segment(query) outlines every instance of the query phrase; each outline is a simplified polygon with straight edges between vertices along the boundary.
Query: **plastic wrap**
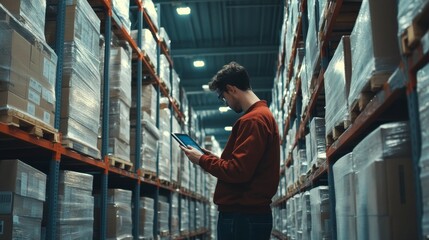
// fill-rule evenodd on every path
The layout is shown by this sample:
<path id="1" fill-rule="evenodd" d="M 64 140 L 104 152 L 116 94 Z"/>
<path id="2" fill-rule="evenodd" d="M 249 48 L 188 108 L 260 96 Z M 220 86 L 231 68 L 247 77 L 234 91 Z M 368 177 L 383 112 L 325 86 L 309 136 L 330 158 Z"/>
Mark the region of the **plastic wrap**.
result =
<path id="1" fill-rule="evenodd" d="M 131 204 L 132 196 L 132 191 L 128 190 L 120 189 L 108 189 L 107 199 L 107 203 L 110 204 L 125 204 L 123 205 Z"/>
<path id="2" fill-rule="evenodd" d="M 312 155 L 312 165 L 317 165 L 317 166 L 321 163 L 326 160 L 326 150 L 325 129 L 325 119 L 316 117 L 311 120 L 310 125 L 311 144 L 312 150 L 311 149 Z"/>
<path id="3" fill-rule="evenodd" d="M 129 16 L 130 8 L 129 10 L 130 4 L 130 0 L 112 0 L 111 2 L 113 11 L 118 17 L 122 23 L 122 26 L 126 29 L 128 33 L 130 32 L 131 24 L 130 18 Z"/>
<path id="4" fill-rule="evenodd" d="M 311 218 L 312 222 L 311 229 L 311 239 L 317 240 L 318 239 L 330 239 L 332 235 L 331 234 L 331 220 L 330 213 L 329 192 L 327 186 L 320 186 L 310 190 L 310 196 Z"/>
<path id="5" fill-rule="evenodd" d="M 170 78 L 170 65 L 165 55 L 161 53 L 160 58 L 160 71 L 159 76 L 161 80 L 162 81 L 163 81 L 167 89 L 171 89 Z"/>
<path id="6" fill-rule="evenodd" d="M 309 132 L 307 135 L 306 133 L 305 140 L 306 156 L 307 161 L 308 165 L 309 168 L 313 167 L 311 165 L 313 157 L 311 142 L 311 135 Z"/>
<path id="7" fill-rule="evenodd" d="M 140 198 L 140 217 L 139 238 L 141 239 L 153 239 L 153 233 L 154 211 L 154 200 L 151 198 L 144 197 Z"/>
<path id="8" fill-rule="evenodd" d="M 336 204 L 335 208 L 337 223 L 337 235 L 338 239 L 357 239 L 356 224 L 356 186 L 355 173 L 353 161 L 353 154 L 349 153 L 342 157 L 333 165 L 333 169 L 335 192 L 335 200 Z"/>
<path id="9" fill-rule="evenodd" d="M 94 197 L 90 195 L 86 195 L 74 196 L 73 199 L 75 201 L 71 202 L 62 195 L 58 195 L 58 223 L 65 224 L 69 222 L 86 221 L 94 221 Z"/>
<path id="10" fill-rule="evenodd" d="M 332 133 L 335 126 L 343 126 L 343 122 L 350 120 L 348 102 L 348 95 L 350 83 L 351 72 L 350 45 L 349 38 L 343 36 L 324 74 L 324 84 L 326 100 L 325 116 L 326 122 L 326 132 L 325 137 Z"/>
<path id="11" fill-rule="evenodd" d="M 189 199 L 184 197 L 181 197 L 181 217 L 180 215 L 181 223 L 181 227 L 180 231 L 183 235 L 183 233 L 188 233 L 190 230 L 190 222 L 189 217 L 190 219 L 189 208 Z"/>
<path id="12" fill-rule="evenodd" d="M 41 239 L 41 219 L 25 217 L 10 215 L 0 215 L 0 221 L 2 224 L 2 238 L 7 239 L 18 240 L 37 239 Z M 6 238 L 9 236 L 11 238 Z"/>
<path id="13" fill-rule="evenodd" d="M 427 237 L 429 234 L 429 191 L 427 190 L 429 185 L 429 129 L 423 126 L 429 126 L 429 65 L 427 65 L 421 69 L 417 73 L 417 88 L 418 96 L 419 112 L 421 131 L 421 155 L 419 163 L 420 171 L 421 191 L 422 195 L 423 211 L 422 222 L 423 234 Z"/>
<path id="14" fill-rule="evenodd" d="M 147 55 L 154 66 L 155 69 L 157 69 L 157 43 L 152 33 L 149 29 L 143 28 L 141 31 L 141 36 L 142 40 L 141 45 L 141 50 L 143 50 Z M 138 39 L 137 37 L 138 31 L 136 30 L 132 30 L 131 32 L 131 36 L 137 43 Z"/>
<path id="15" fill-rule="evenodd" d="M 170 220 L 171 226 L 171 235 L 174 236 L 178 236 L 179 234 L 179 223 L 180 219 L 179 212 L 179 194 L 176 192 L 172 192 L 171 197 L 171 216 Z"/>
<path id="16" fill-rule="evenodd" d="M 180 106 L 180 78 L 175 69 L 172 69 L 172 96 L 179 104 Z"/>
<path id="17" fill-rule="evenodd" d="M 46 184 L 47 178 L 45 174 L 38 170 L 28 165 L 21 161 L 17 160 L 0 160 L 0 176 L 4 177 L 0 183 L 0 191 L 10 191 L 15 193 L 24 197 L 28 197 L 36 199 L 41 201 L 45 201 Z"/>
<path id="18" fill-rule="evenodd" d="M 350 37 L 350 41 L 352 57 L 352 70 L 349 100 L 349 104 L 352 106 L 354 102 L 358 100 L 361 93 L 369 82 L 371 78 L 375 76 L 387 79 L 391 72 L 393 72 L 399 63 L 399 51 L 396 38 L 397 28 L 395 16 L 396 12 L 396 0 L 371 1 L 367 0 L 363 0 L 356 22 Z M 379 14 L 382 10 L 383 14 Z"/>
<path id="19" fill-rule="evenodd" d="M 319 66 L 316 66 L 317 62 L 319 58 L 319 51 L 318 32 L 318 28 L 317 24 L 318 20 L 318 16 L 316 13 L 316 0 L 308 0 L 307 4 L 308 10 L 308 30 L 306 38 L 305 47 L 307 79 L 308 83 L 309 90 L 309 94 L 313 93 L 312 92 L 312 84 L 311 86 L 313 76 L 318 72 Z"/>
<path id="20" fill-rule="evenodd" d="M 109 132 L 110 138 L 116 138 L 121 140 L 126 143 L 129 143 L 130 139 L 130 125 L 129 114 L 130 110 L 128 106 L 123 101 L 119 99 L 112 98 L 110 99 L 109 118 Z"/>
<path id="21" fill-rule="evenodd" d="M 123 100 L 129 108 L 131 105 L 131 81 L 132 77 L 131 66 L 131 50 L 128 46 L 126 50 L 124 47 L 111 47 L 110 56 L 110 71 L 109 75 L 110 79 L 110 97 L 119 98 Z"/>
<path id="22" fill-rule="evenodd" d="M 309 81 L 309 79 L 307 76 L 307 70 L 308 66 L 306 61 L 307 57 L 307 55 L 303 57 L 302 63 L 298 75 L 301 80 L 301 86 L 302 100 L 302 104 L 301 113 L 304 113 L 308 105 L 310 97 L 309 88 L 309 84 L 311 80 L 311 77 Z"/>
<path id="23" fill-rule="evenodd" d="M 160 41 L 163 41 L 166 45 L 169 50 L 171 47 L 171 41 L 164 27 L 161 27 L 159 33 L 159 37 Z"/>
<path id="24" fill-rule="evenodd" d="M 131 202 L 127 204 L 122 203 L 108 204 L 107 207 L 107 228 L 108 230 L 106 235 L 106 239 L 110 240 L 123 239 L 132 239 L 132 217 Z"/>
<path id="25" fill-rule="evenodd" d="M 155 125 L 156 121 L 156 111 L 159 106 L 157 104 L 157 92 L 153 85 L 143 85 L 142 88 L 141 105 L 143 113 L 142 121 L 143 120 L 150 121 L 151 124 Z M 131 112 L 131 125 L 135 125 L 136 111 L 136 104 L 135 99 L 137 98 L 133 98 Z M 134 87 L 132 90 L 132 95 L 136 97 L 136 91 Z"/>
<path id="26" fill-rule="evenodd" d="M 311 212 L 310 197 L 310 193 L 307 191 L 303 193 L 301 197 L 302 211 L 302 238 L 300 239 L 310 239 L 311 233 L 311 223 L 312 225 L 311 218 Z"/>
<path id="27" fill-rule="evenodd" d="M 383 124 L 364 138 L 353 150 L 354 163 L 356 167 L 356 171 L 359 171 L 364 168 L 373 161 L 381 161 L 388 158 L 407 157 L 411 151 L 411 145 L 409 133 L 409 126 L 407 122 L 399 122 L 393 123 Z"/>
<path id="28" fill-rule="evenodd" d="M 325 19 L 325 14 L 329 11 L 328 6 L 330 3 L 330 1 L 328 0 L 318 0 L 318 10 L 317 8 L 318 14 L 318 23 L 317 25 L 320 32 L 324 31 L 323 30 L 322 28 L 324 25 L 323 23 Z"/>
<path id="29" fill-rule="evenodd" d="M 36 218 L 41 220 L 43 216 L 43 202 L 39 200 L 31 198 L 18 195 L 12 192 L 6 192 L 0 191 L 0 214 L 7 215 L 12 215 L 16 216 Z"/>
<path id="30" fill-rule="evenodd" d="M 94 231 L 93 226 L 93 221 L 80 221 L 78 222 L 74 222 L 70 223 L 62 224 L 57 227 L 56 239 L 78 240 L 92 240 Z"/>
<path id="31" fill-rule="evenodd" d="M 85 190 L 91 193 L 93 189 L 93 175 L 84 173 L 77 172 L 65 170 L 60 172 L 59 182 L 60 186 L 62 183 L 64 186 Z"/>
<path id="32" fill-rule="evenodd" d="M 28 29 L 35 35 L 43 42 L 45 41 L 45 33 L 44 35 L 45 27 L 46 4 L 46 0 L 36 0 L 32 1 L 24 0 L 4 0 L 0 3 L 17 18 L 21 20 L 25 27 Z"/>
<path id="33" fill-rule="evenodd" d="M 122 141 L 115 138 L 109 138 L 108 141 L 108 153 L 114 155 L 114 156 L 126 161 L 131 161 L 131 160 L 130 156 L 131 152 L 130 144 Z"/>
<path id="34" fill-rule="evenodd" d="M 190 222 L 189 227 L 190 225 L 190 231 L 195 231 L 196 229 L 196 222 L 195 224 L 196 218 L 196 211 L 195 213 L 196 207 L 195 200 L 190 199 L 192 200 L 189 201 L 190 214 L 189 212 L 190 218 Z"/>
<path id="35" fill-rule="evenodd" d="M 172 181 L 177 183 L 179 179 L 178 180 L 179 174 L 179 164 L 181 160 L 182 152 L 182 151 L 179 146 L 180 145 L 173 142 L 172 141 L 171 148 L 172 153 L 171 164 L 171 179 Z M 173 118 L 172 123 L 173 124 L 172 129 L 173 129 L 172 132 L 181 132 L 181 128 L 179 123 L 176 118 Z"/>
<path id="36" fill-rule="evenodd" d="M 149 16 L 152 21 L 157 30 L 158 28 L 158 14 L 154 4 L 152 0 L 144 0 L 143 3 L 144 9 Z"/>
<path id="37" fill-rule="evenodd" d="M 90 5 L 87 0 L 66 0 L 66 15 L 65 34 L 64 38 L 65 42 L 74 42 L 79 45 L 95 58 L 99 59 L 100 51 L 99 53 L 100 20 Z M 49 31 L 55 33 L 55 26 L 56 22 L 46 22 L 51 26 L 47 26 L 47 29 L 52 29 Z M 53 44 L 55 40 L 55 34 L 52 34 L 51 39 L 46 40 L 51 44 Z"/>
<path id="38" fill-rule="evenodd" d="M 159 233 L 165 233 L 169 232 L 169 228 L 168 224 L 169 220 L 169 203 L 160 199 L 158 201 L 158 221 Z"/>
<path id="39" fill-rule="evenodd" d="M 186 189 L 191 189 L 189 188 L 190 184 L 190 160 L 185 157 L 183 151 L 182 152 L 181 162 L 180 177 L 180 186 Z"/>
<path id="40" fill-rule="evenodd" d="M 429 1 L 425 0 L 398 0 L 398 12 L 397 16 L 398 26 L 398 36 L 400 37 L 411 24 L 413 19 L 421 12 L 424 7 L 422 6 L 425 4 L 429 3 Z"/>

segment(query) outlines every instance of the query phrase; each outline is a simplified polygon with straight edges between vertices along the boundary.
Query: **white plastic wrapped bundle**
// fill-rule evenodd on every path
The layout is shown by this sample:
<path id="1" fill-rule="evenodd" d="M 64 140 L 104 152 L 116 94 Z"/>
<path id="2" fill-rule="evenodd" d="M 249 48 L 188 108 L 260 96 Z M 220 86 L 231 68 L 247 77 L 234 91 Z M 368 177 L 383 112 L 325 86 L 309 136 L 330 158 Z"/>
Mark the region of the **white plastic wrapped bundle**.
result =
<path id="1" fill-rule="evenodd" d="M 417 234 L 415 230 L 416 221 L 416 217 L 413 164 L 411 158 L 411 154 L 408 122 L 399 122 L 382 125 L 371 133 L 357 145 L 353 151 L 353 157 L 356 168 L 356 172 L 357 188 L 356 193 L 357 233 L 358 239 L 402 239 L 410 237 L 410 239 L 417 239 Z M 404 223 L 402 219 L 408 219 Z"/>
<path id="2" fill-rule="evenodd" d="M 0 215 L 8 215 L 24 217 L 36 218 L 40 220 L 43 218 L 43 201 L 38 200 L 33 198 L 21 196 L 15 193 L 8 191 L 0 191 Z"/>
<path id="3" fill-rule="evenodd" d="M 107 203 L 112 204 L 118 203 L 125 204 L 131 204 L 132 198 L 132 191 L 128 190 L 120 189 L 108 189 L 107 202 Z"/>
<path id="4" fill-rule="evenodd" d="M 190 225 L 189 223 L 190 229 L 191 231 L 195 231 L 196 229 L 196 222 L 195 224 L 196 216 L 196 207 L 195 200 L 191 199 L 189 200 L 190 216 Z"/>
<path id="5" fill-rule="evenodd" d="M 293 14 L 291 9 L 289 9 L 289 13 L 287 14 L 286 27 L 285 46 L 285 64 L 289 64 L 290 59 L 291 57 L 293 42 L 295 34 L 295 32 L 292 25 L 293 24 L 293 20 L 291 15 Z"/>
<path id="6" fill-rule="evenodd" d="M 349 103 L 351 107 L 359 98 L 360 94 L 365 88 L 372 77 L 378 77 L 387 80 L 388 76 L 395 70 L 399 62 L 399 52 L 397 40 L 397 30 L 396 13 L 397 7 L 396 0 L 389 0 L 375 1 L 363 0 L 355 25 L 351 34 L 350 39 L 352 58 L 352 70 L 350 91 L 349 98 Z M 383 12 L 383 14 L 378 13 Z"/>
<path id="7" fill-rule="evenodd" d="M 399 122 L 395 123 L 390 123 L 382 125 L 365 137 L 353 150 L 353 155 L 354 163 L 356 167 L 356 171 L 359 171 L 367 166 L 373 161 L 381 160 L 391 158 L 404 157 L 408 157 L 411 150 L 409 134 L 409 126 L 407 122 Z"/>
<path id="8" fill-rule="evenodd" d="M 306 157 L 309 170 L 312 167 L 311 164 L 313 157 L 311 141 L 311 135 L 309 132 L 305 137 L 306 154 Z"/>
<path id="9" fill-rule="evenodd" d="M 300 77 L 299 74 L 301 67 L 302 64 L 304 59 L 305 53 L 305 49 L 303 48 L 298 48 L 297 51 L 294 62 L 294 67 L 293 76 L 292 74 L 293 79 Z M 285 72 L 287 72 L 286 70 Z"/>
<path id="10" fill-rule="evenodd" d="M 196 230 L 201 229 L 206 226 L 204 226 L 204 217 L 205 215 L 203 203 L 199 201 L 197 201 L 196 204 Z"/>
<path id="11" fill-rule="evenodd" d="M 171 133 L 170 120 L 171 114 L 169 109 L 161 109 L 159 113 L 160 113 L 160 127 L 159 127 L 161 134 L 159 145 L 159 161 L 158 165 L 159 169 L 159 178 L 162 180 L 170 181 L 171 161 L 170 153 L 171 149 L 171 138 L 170 131 Z"/>
<path id="12" fill-rule="evenodd" d="M 296 216 L 296 208 L 297 210 L 296 201 L 297 195 L 293 196 L 295 197 L 290 198 L 291 205 L 290 206 L 290 210 L 288 217 L 288 221 L 290 237 L 293 239 L 297 239 L 297 235 Z"/>
<path id="13" fill-rule="evenodd" d="M 328 10 L 328 6 L 330 2 L 329 0 L 318 0 L 318 16 L 319 20 L 318 21 L 318 27 L 319 31 L 322 31 L 323 24 L 324 18 L 325 20 L 325 15 Z"/>
<path id="14" fill-rule="evenodd" d="M 140 216 L 139 239 L 153 239 L 153 233 L 154 211 L 154 200 L 151 198 L 143 197 L 141 198 L 140 199 Z"/>
<path id="15" fill-rule="evenodd" d="M 325 109 L 326 113 L 325 117 L 326 121 L 326 136 L 331 133 L 336 126 L 343 126 L 342 123 L 350 120 L 348 102 L 348 95 L 350 83 L 351 70 L 350 42 L 348 37 L 343 36 L 324 74 L 324 84 L 326 100 L 326 107 Z"/>
<path id="16" fill-rule="evenodd" d="M 308 18 L 308 29 L 305 46 L 306 64 L 307 78 L 309 90 L 310 95 L 312 92 L 312 79 L 314 75 L 318 73 L 319 66 L 316 66 L 319 58 L 319 53 L 318 30 L 318 25 L 317 27 L 318 16 L 316 13 L 316 0 L 308 0 L 307 4 Z"/>
<path id="17" fill-rule="evenodd" d="M 320 186 L 310 190 L 310 196 L 311 218 L 312 223 L 311 230 L 311 239 L 331 239 L 331 225 L 330 208 L 328 186 Z"/>
<path id="18" fill-rule="evenodd" d="M 190 216 L 189 211 L 189 199 L 184 197 L 181 197 L 181 217 L 180 215 L 181 223 L 181 227 L 180 231 L 183 235 L 183 233 L 188 233 L 190 230 L 190 224 L 189 220 Z"/>
<path id="19" fill-rule="evenodd" d="M 171 89 L 170 76 L 170 65 L 165 55 L 161 53 L 160 58 L 160 71 L 159 76 L 161 80 L 162 81 L 163 81 L 166 86 L 166 87 L 169 91 Z"/>
<path id="20" fill-rule="evenodd" d="M 143 50 L 148 56 L 153 65 L 154 65 L 155 69 L 157 68 L 157 44 L 155 39 L 152 33 L 149 29 L 143 28 L 141 31 L 142 40 L 141 45 L 141 50 Z M 136 30 L 132 30 L 131 32 L 131 36 L 137 43 L 137 37 L 138 31 Z"/>
<path id="21" fill-rule="evenodd" d="M 182 155 L 181 152 L 182 152 L 179 146 L 179 144 L 172 142 L 171 147 L 172 154 L 172 158 L 170 159 L 171 165 L 171 179 L 172 181 L 177 183 L 179 179 L 178 180 L 179 174 L 179 164 L 181 159 L 180 159 Z M 172 123 L 172 132 L 178 133 L 181 132 L 181 128 L 179 123 L 176 118 L 173 118 Z"/>
<path id="22" fill-rule="evenodd" d="M 286 180 L 287 188 L 290 188 L 295 183 L 294 172 L 294 166 L 292 165 L 287 168 L 286 169 Z"/>
<path id="23" fill-rule="evenodd" d="M 151 122 L 154 126 L 156 122 L 156 111 L 159 106 L 157 104 L 157 92 L 153 85 L 143 85 L 142 87 L 141 106 L 141 110 L 145 116 L 141 118 L 145 120 Z M 131 125 L 135 125 L 136 117 L 136 103 L 135 98 L 132 99 L 131 118 Z M 132 95 L 136 97 L 136 91 L 134 87 L 132 90 Z"/>
<path id="24" fill-rule="evenodd" d="M 299 0 L 292 0 L 290 1 L 289 10 L 288 19 L 291 23 L 291 28 L 287 30 L 290 31 L 292 31 L 292 34 L 295 34 L 296 29 L 297 29 L 299 17 L 301 16 L 300 8 L 301 6 L 301 1 Z M 287 49 L 287 51 L 290 50 L 292 49 Z"/>
<path id="25" fill-rule="evenodd" d="M 130 0 L 112 0 L 111 2 L 113 11 L 118 17 L 122 23 L 122 26 L 126 29 L 128 33 L 130 32 L 131 24 L 131 22 L 129 16 L 130 8 L 129 10 L 130 4 Z"/>
<path id="26" fill-rule="evenodd" d="M 152 0 L 144 0 L 143 3 L 144 9 L 149 16 L 152 21 L 152 22 L 157 29 L 158 29 L 158 14 L 154 4 Z"/>
<path id="27" fill-rule="evenodd" d="M 190 172 L 189 177 L 190 181 L 189 182 L 189 190 L 192 192 L 196 192 L 196 169 L 195 165 L 191 163 L 189 166 L 189 174 Z M 189 161 L 188 159 L 185 160 Z"/>
<path id="28" fill-rule="evenodd" d="M 295 208 L 296 206 L 295 217 L 296 234 L 296 238 L 299 239 L 303 239 L 302 237 L 303 234 L 302 229 L 303 231 L 302 218 L 303 213 L 302 210 L 302 194 L 297 194 L 295 200 Z"/>
<path id="29" fill-rule="evenodd" d="M 309 79 L 307 75 L 307 68 L 308 68 L 306 60 L 307 59 L 307 55 L 303 58 L 302 63 L 298 75 L 301 80 L 301 84 L 302 102 L 302 107 L 301 111 L 303 114 L 308 105 L 310 97 L 309 90 L 309 84 L 311 80 L 311 77 L 309 81 Z"/>
<path id="30" fill-rule="evenodd" d="M 325 129 L 325 119 L 316 117 L 311 120 L 310 125 L 311 144 L 312 150 L 311 149 L 312 155 L 312 165 L 318 165 L 323 162 L 326 158 L 326 150 Z"/>
<path id="31" fill-rule="evenodd" d="M 286 234 L 288 238 L 291 238 L 292 236 L 292 223 L 291 218 L 293 214 L 292 211 L 292 205 L 293 205 L 291 200 L 287 201 L 286 202 L 286 214 L 285 219 L 286 217 Z"/>
<path id="32" fill-rule="evenodd" d="M 107 232 L 106 239 L 114 240 L 119 239 L 132 239 L 132 221 L 131 202 L 127 204 L 121 203 L 107 204 L 107 216 L 108 220 L 107 223 L 107 227 L 108 231 Z"/>
<path id="33" fill-rule="evenodd" d="M 179 194 L 176 192 L 172 192 L 171 197 L 171 216 L 170 220 L 171 224 L 171 235 L 174 236 L 178 236 L 179 234 Z"/>
<path id="34" fill-rule="evenodd" d="M 421 140 L 422 144 L 421 149 L 421 153 L 419 165 L 420 169 L 420 176 L 422 197 L 423 209 L 423 214 L 422 223 L 423 233 L 425 236 L 429 235 L 429 191 L 427 190 L 429 185 L 429 129 L 424 126 L 428 126 L 429 120 L 429 65 L 427 65 L 417 72 L 417 87 L 419 107 L 419 111 L 421 134 Z"/>
<path id="35" fill-rule="evenodd" d="M 45 27 L 46 4 L 46 0 L 37 0 L 33 1 L 23 0 L 2 0 L 1 3 L 4 7 L 23 23 L 26 28 L 28 29 L 35 35 L 43 42 L 45 41 L 45 33 L 44 35 Z"/>
<path id="36" fill-rule="evenodd" d="M 312 225 L 311 218 L 311 214 L 310 197 L 310 193 L 307 191 L 303 193 L 301 197 L 302 211 L 302 239 L 310 239 L 311 233 L 311 223 Z"/>
<path id="37" fill-rule="evenodd" d="M 190 172 L 191 164 L 190 160 L 186 157 L 184 157 L 184 153 L 182 151 L 181 164 L 180 171 L 181 171 L 179 175 L 180 177 L 180 186 L 186 189 L 190 189 L 190 180 L 191 182 L 190 176 Z"/>
<path id="38" fill-rule="evenodd" d="M 110 138 L 114 138 L 119 139 L 125 143 L 129 143 L 130 139 L 130 122 L 129 115 L 130 109 L 125 102 L 120 99 L 114 98 L 110 98 L 109 119 L 109 132 Z"/>
<path id="39" fill-rule="evenodd" d="M 413 19 L 421 12 L 424 7 L 423 6 L 429 2 L 429 1 L 425 0 L 398 0 L 398 12 L 397 16 L 398 26 L 398 36 L 402 35 L 408 26 L 409 27 L 411 24 Z"/>
<path id="40" fill-rule="evenodd" d="M 180 105 L 180 78 L 175 69 L 172 69 L 172 96 Z"/>
<path id="41" fill-rule="evenodd" d="M 340 158 L 333 166 L 335 193 L 336 206 L 335 207 L 337 227 L 337 239 L 350 239 L 352 240 L 357 239 L 356 224 L 356 183 L 354 166 L 353 161 L 353 157 L 352 153 L 349 153 Z"/>
<path id="42" fill-rule="evenodd" d="M 68 222 L 64 224 L 59 225 L 57 228 L 56 239 L 81 240 L 89 240 L 93 239 L 93 232 L 94 234 L 93 226 L 93 222 L 87 221 L 79 221 L 77 222 Z"/>
<path id="43" fill-rule="evenodd" d="M 160 41 L 164 42 L 166 45 L 168 49 L 170 49 L 171 43 L 171 41 L 164 27 L 161 27 L 159 33 L 159 37 Z"/>

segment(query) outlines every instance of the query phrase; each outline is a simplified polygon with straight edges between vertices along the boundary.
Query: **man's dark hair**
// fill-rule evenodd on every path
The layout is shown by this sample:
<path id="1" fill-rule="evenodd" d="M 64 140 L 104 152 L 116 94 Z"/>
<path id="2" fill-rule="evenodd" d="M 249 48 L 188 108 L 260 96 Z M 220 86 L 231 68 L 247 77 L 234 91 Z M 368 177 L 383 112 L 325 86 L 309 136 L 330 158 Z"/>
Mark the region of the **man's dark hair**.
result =
<path id="1" fill-rule="evenodd" d="M 215 91 L 225 91 L 227 84 L 235 86 L 241 90 L 245 91 L 251 89 L 249 78 L 249 76 L 245 68 L 239 64 L 235 62 L 231 62 L 223 66 L 212 79 L 209 83 L 210 90 Z"/>

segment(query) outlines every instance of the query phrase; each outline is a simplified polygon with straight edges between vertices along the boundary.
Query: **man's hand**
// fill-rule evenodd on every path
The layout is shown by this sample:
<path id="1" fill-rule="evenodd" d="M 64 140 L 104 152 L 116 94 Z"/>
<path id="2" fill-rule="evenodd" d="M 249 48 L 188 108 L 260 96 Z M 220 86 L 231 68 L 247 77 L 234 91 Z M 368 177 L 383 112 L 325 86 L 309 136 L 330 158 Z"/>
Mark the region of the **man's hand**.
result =
<path id="1" fill-rule="evenodd" d="M 203 154 L 198 150 L 190 146 L 189 146 L 186 148 L 182 146 L 180 146 L 180 147 L 185 154 L 191 162 L 196 163 L 194 164 L 199 164 L 199 160 L 200 158 Z"/>

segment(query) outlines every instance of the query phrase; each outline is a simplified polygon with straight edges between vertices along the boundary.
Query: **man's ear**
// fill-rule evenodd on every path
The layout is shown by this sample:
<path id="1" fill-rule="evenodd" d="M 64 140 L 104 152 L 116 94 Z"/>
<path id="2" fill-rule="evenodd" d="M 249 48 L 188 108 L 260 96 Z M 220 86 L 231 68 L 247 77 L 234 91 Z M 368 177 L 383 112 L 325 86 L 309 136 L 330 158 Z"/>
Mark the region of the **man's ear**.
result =
<path id="1" fill-rule="evenodd" d="M 227 83 L 226 88 L 227 92 L 230 93 L 235 93 L 236 89 L 236 87 L 228 84 Z"/>

